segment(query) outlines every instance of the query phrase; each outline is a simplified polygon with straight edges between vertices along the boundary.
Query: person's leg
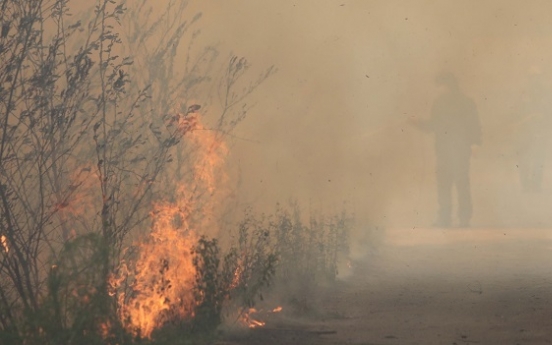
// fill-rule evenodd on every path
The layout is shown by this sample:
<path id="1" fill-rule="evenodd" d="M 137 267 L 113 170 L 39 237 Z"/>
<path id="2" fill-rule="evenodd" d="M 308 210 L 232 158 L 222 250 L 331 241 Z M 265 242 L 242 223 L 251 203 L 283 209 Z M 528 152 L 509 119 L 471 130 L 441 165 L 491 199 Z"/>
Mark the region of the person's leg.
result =
<path id="1" fill-rule="evenodd" d="M 452 188 L 453 180 L 452 175 L 450 170 L 450 166 L 443 164 L 439 164 L 437 167 L 437 189 L 439 208 L 438 214 L 437 221 L 435 225 L 440 226 L 446 227 L 450 226 L 451 222 L 452 202 Z"/>
<path id="2" fill-rule="evenodd" d="M 470 223 L 472 217 L 473 209 L 471 197 L 470 174 L 470 168 L 469 170 L 470 163 L 469 158 L 463 160 L 458 167 L 457 174 L 455 179 L 455 183 L 458 196 L 458 214 L 461 227 L 468 227 Z"/>

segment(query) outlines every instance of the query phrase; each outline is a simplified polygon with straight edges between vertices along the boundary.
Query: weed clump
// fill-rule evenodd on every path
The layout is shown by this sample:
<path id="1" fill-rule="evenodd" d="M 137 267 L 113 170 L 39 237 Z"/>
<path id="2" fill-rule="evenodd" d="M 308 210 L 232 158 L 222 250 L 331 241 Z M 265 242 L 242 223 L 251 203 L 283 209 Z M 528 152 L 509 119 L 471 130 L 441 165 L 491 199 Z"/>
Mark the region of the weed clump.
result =
<path id="1" fill-rule="evenodd" d="M 263 245 L 271 249 L 276 254 L 277 262 L 272 284 L 269 292 L 274 300 L 292 307 L 298 314 L 306 314 L 313 310 L 315 302 L 314 298 L 323 286 L 327 286 L 337 280 L 339 261 L 347 259 L 349 252 L 349 240 L 350 232 L 354 224 L 354 217 L 345 210 L 340 213 L 329 216 L 317 213 L 311 213 L 306 219 L 301 212 L 300 205 L 296 202 L 291 202 L 287 207 L 277 204 L 274 213 L 269 215 L 255 216 L 250 211 L 246 212 L 240 227 L 265 238 Z"/>

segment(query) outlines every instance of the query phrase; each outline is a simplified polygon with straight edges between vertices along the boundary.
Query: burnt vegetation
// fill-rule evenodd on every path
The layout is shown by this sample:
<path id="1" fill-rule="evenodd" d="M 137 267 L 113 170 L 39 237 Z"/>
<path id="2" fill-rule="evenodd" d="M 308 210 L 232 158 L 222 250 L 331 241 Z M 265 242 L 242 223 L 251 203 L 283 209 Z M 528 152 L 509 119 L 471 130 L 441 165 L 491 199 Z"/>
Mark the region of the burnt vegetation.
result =
<path id="1" fill-rule="evenodd" d="M 196 177 L 192 166 L 198 147 L 184 139 L 198 127 L 196 112 L 209 109 L 206 129 L 222 140 L 243 120 L 249 110 L 246 100 L 275 70 L 272 66 L 254 75 L 247 60 L 233 55 L 223 58 L 216 47 L 199 45 L 201 13 L 188 16 L 186 3 L 169 0 L 166 8 L 158 13 L 144 0 L 125 2 L 98 0 L 93 8 L 80 14 L 73 12 L 70 0 L 0 0 L 0 344 L 118 344 L 140 342 L 167 343 L 188 343 L 194 334 L 212 335 L 223 319 L 228 306 L 249 308 L 282 283 L 292 303 L 305 304 L 307 288 L 321 279 L 335 279 L 338 251 L 345 249 L 350 220 L 346 215 L 332 218 L 312 218 L 308 226 L 303 225 L 297 211 L 278 208 L 273 216 L 259 218 L 247 213 L 235 230 L 234 242 L 223 248 L 215 238 L 200 237 L 194 247 L 195 285 L 192 320 L 180 319 L 168 310 L 164 327 L 155 331 L 150 339 L 128 330 L 118 308 L 119 296 L 134 294 L 131 274 L 114 289 L 109 280 L 137 255 L 133 242 L 151 230 L 151 205 L 161 199 L 172 201 L 178 197 L 173 181 L 187 181 L 192 185 Z M 214 193 L 204 188 L 195 188 L 187 197 L 197 205 L 206 204 Z M 200 224 L 203 215 L 194 213 L 188 218 L 173 221 Z M 158 268 L 161 276 L 173 263 L 160 259 Z M 172 289 L 175 282 L 166 279 L 159 288 Z M 284 285 L 286 281 L 303 281 L 299 288 Z"/>

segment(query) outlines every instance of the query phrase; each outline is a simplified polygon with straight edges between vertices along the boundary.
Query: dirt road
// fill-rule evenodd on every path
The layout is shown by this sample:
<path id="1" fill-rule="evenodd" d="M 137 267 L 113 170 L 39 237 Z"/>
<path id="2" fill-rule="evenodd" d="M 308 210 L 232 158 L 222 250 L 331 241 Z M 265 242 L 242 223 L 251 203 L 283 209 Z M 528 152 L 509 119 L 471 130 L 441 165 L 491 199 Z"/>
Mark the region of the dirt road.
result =
<path id="1" fill-rule="evenodd" d="M 354 261 L 350 273 L 319 297 L 319 311 L 316 316 L 306 320 L 283 316 L 276 320 L 270 320 L 264 329 L 253 330 L 247 337 L 235 341 L 242 344 L 501 344 L 552 344 L 552 230 L 544 229 L 396 229 L 385 233 L 381 245 Z"/>

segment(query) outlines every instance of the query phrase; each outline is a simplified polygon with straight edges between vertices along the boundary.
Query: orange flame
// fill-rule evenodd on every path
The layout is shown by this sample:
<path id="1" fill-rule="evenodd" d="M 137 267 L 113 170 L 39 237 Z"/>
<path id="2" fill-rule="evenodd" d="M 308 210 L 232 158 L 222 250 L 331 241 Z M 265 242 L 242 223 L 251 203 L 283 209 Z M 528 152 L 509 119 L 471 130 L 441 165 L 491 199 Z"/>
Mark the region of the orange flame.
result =
<path id="1" fill-rule="evenodd" d="M 143 337 L 149 337 L 153 330 L 161 326 L 171 319 L 177 318 L 183 320 L 193 317 L 194 305 L 194 289 L 196 271 L 193 261 L 193 248 L 197 240 L 193 233 L 186 234 L 179 229 L 173 228 L 163 228 L 164 222 L 156 224 L 148 240 L 139 245 L 139 254 L 134 266 L 133 282 L 131 286 L 132 294 L 126 297 L 123 292 L 119 296 L 119 313 L 122 321 L 126 323 L 127 330 Z"/>
<path id="2" fill-rule="evenodd" d="M 10 252 L 9 251 L 9 248 L 7 238 L 7 237 L 3 235 L 1 236 L 0 237 L 0 243 L 6 253 Z"/>
<path id="3" fill-rule="evenodd" d="M 106 339 L 109 337 L 112 327 L 112 325 L 110 321 L 108 319 L 107 321 L 99 324 L 99 330 L 98 328 L 99 333 L 102 338 L 102 339 Z"/>
<path id="4" fill-rule="evenodd" d="M 258 320 L 254 318 L 253 319 L 253 314 L 257 314 L 257 310 L 254 308 L 249 308 L 247 312 L 243 314 L 242 322 L 250 328 L 254 328 L 261 327 L 265 326 L 267 324 L 263 321 Z"/>
<path id="5" fill-rule="evenodd" d="M 214 212 L 215 204 L 213 196 L 219 184 L 225 180 L 220 170 L 228 149 L 216 133 L 208 130 L 201 124 L 197 114 L 189 114 L 185 116 L 178 115 L 178 125 L 184 136 L 195 148 L 192 169 L 195 177 L 189 182 L 180 181 L 175 191 L 176 199 L 174 203 L 162 202 L 154 203 L 152 212 L 153 228 L 147 238 L 137 245 L 137 254 L 131 262 L 121 264 L 116 275 L 112 276 L 110 280 L 112 295 L 117 295 L 119 318 L 127 330 L 137 336 L 149 338 L 154 330 L 159 328 L 172 319 L 185 320 L 193 318 L 196 304 L 201 302 L 195 294 L 196 272 L 193 251 L 198 241 L 198 233 L 205 233 L 215 226 L 207 216 L 199 220 L 193 215 L 200 214 L 204 215 Z M 127 284 L 130 291 L 122 291 L 123 284 Z M 205 191 L 211 197 L 205 201 Z"/>
<path id="6" fill-rule="evenodd" d="M 250 319 L 249 328 L 264 327 L 266 323 L 265 322 L 252 319 Z"/>
<path id="7" fill-rule="evenodd" d="M 256 308 L 249 308 L 246 312 L 245 310 L 240 318 L 241 323 L 249 328 L 256 328 L 265 326 L 267 322 L 260 320 L 264 317 L 261 316 L 266 316 L 271 313 L 279 313 L 284 309 L 280 306 L 279 306 L 269 311 L 257 310 Z"/>
<path id="8" fill-rule="evenodd" d="M 236 268 L 234 273 L 232 281 L 230 285 L 230 289 L 232 290 L 236 288 L 239 285 L 241 277 L 243 270 L 243 268 L 241 264 L 238 264 Z"/>

